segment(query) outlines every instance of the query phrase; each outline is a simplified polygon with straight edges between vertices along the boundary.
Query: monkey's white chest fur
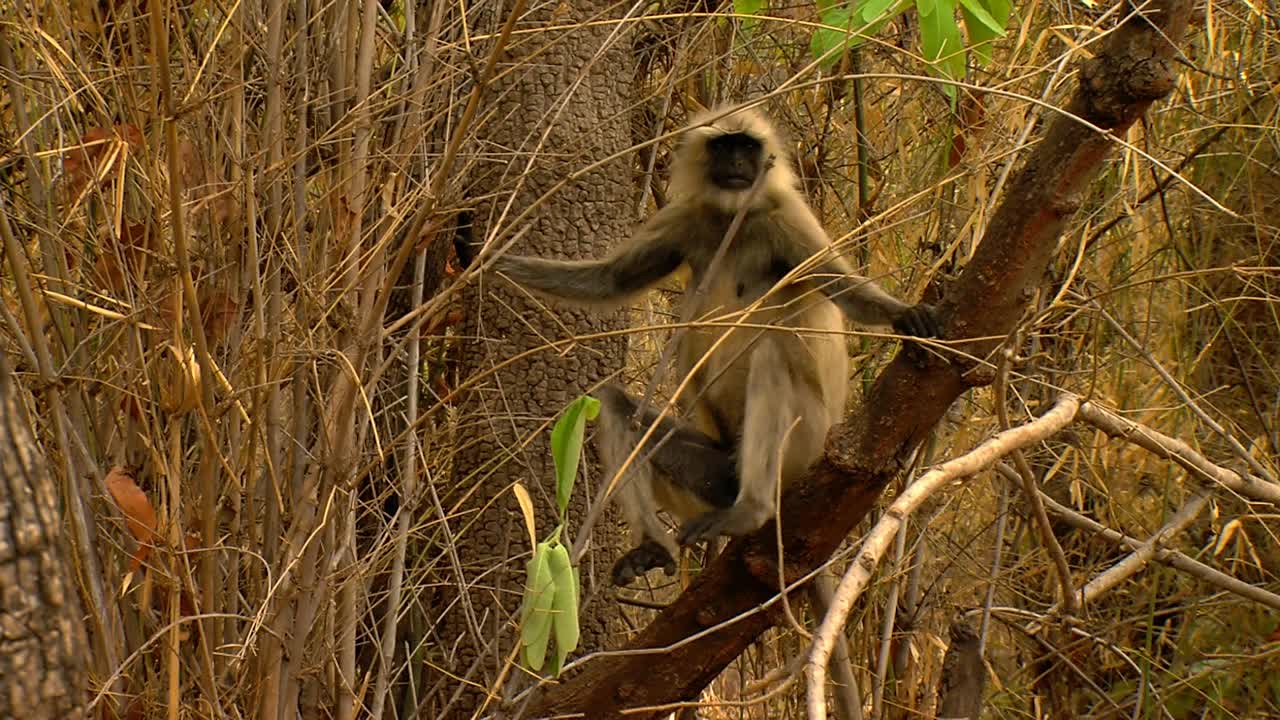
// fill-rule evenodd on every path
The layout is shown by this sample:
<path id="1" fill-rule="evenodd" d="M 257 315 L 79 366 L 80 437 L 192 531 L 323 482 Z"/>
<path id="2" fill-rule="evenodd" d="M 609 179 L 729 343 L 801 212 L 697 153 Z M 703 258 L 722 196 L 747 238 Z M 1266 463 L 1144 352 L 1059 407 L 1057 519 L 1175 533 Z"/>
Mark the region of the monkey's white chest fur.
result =
<path id="1" fill-rule="evenodd" d="M 788 435 L 786 448 L 774 448 L 774 452 L 784 452 L 783 482 L 802 472 L 820 454 L 827 429 L 842 416 L 847 396 L 848 358 L 841 310 L 807 280 L 778 285 L 788 268 L 777 266 L 769 236 L 780 229 L 766 216 L 747 221 L 722 259 L 723 267 L 712 270 L 706 294 L 694 297 L 693 327 L 683 336 L 678 352 L 679 378 L 694 376 L 688 405 L 699 428 L 724 442 L 737 444 L 741 437 L 724 437 L 726 432 L 751 436 L 749 428 L 765 421 L 748 417 L 748 396 L 753 393 L 767 393 L 750 404 L 763 412 L 775 411 L 788 416 L 779 422 L 799 423 Z M 695 289 L 709 267 L 698 267 L 701 257 L 694 257 L 690 287 Z"/>

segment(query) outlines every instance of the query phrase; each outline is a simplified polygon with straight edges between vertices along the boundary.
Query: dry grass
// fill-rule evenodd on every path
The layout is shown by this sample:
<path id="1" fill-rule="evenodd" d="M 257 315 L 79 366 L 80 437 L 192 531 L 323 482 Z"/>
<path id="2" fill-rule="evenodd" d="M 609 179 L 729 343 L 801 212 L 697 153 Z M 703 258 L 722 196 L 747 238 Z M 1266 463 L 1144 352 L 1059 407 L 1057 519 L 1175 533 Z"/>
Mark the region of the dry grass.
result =
<path id="1" fill-rule="evenodd" d="M 415 714 L 427 669 L 459 638 L 438 637 L 440 584 L 485 573 L 455 554 L 474 497 L 451 484 L 453 458 L 481 421 L 452 410 L 452 392 L 484 380 L 456 374 L 452 297 L 474 275 L 441 256 L 466 197 L 464 179 L 495 159 L 482 151 L 488 116 L 463 109 L 492 47 L 495 28 L 466 26 L 450 4 L 294 5 L 282 16 L 263 3 L 78 2 L 7 6 L 0 65 L 8 89 L 0 104 L 6 260 L 0 283 L 0 348 L 16 362 L 47 458 L 63 486 L 68 532 L 92 641 L 93 705 L 103 716 L 253 718 Z M 1015 424 L 1067 389 L 1112 405 L 1234 467 L 1246 467 L 1228 436 L 1273 475 L 1280 450 L 1280 380 L 1273 362 L 1279 342 L 1280 136 L 1274 92 L 1277 18 L 1255 3 L 1201 6 L 1176 94 L 1130 134 L 1073 223 L 1024 332 L 1008 393 Z M 1101 13 L 1063 2 L 1026 4 L 991 67 L 973 72 L 972 83 L 999 90 L 954 115 L 936 87 L 895 75 L 923 75 L 910 26 L 894 24 L 860 54 L 872 188 L 859 205 L 850 80 L 792 73 L 807 64 L 809 5 L 786 10 L 751 34 L 717 16 L 658 14 L 633 22 L 636 144 L 672 130 L 695 104 L 776 92 L 769 105 L 793 136 L 807 188 L 832 232 L 889 287 L 915 297 L 965 263 L 1022 143 L 1035 142 L 1037 118 L 1066 97 Z M 1276 614 L 1157 564 L 1085 610 L 1082 641 L 1062 634 L 1032 640 L 1018 629 L 1054 602 L 1057 582 L 1016 492 L 994 473 L 951 491 L 914 524 L 849 625 L 854 667 L 868 699 L 879 682 L 886 717 L 928 712 L 950 617 L 959 608 L 995 607 L 986 653 L 996 678 L 989 692 L 990 717 L 1202 717 L 1277 717 Z M 1191 496 L 1195 486 L 1178 467 L 1085 430 L 1044 445 L 1030 458 L 1048 495 L 1136 538 L 1148 537 Z M 1211 511 L 1173 545 L 1243 580 L 1280 592 L 1276 511 L 1215 491 Z M 779 628 L 717 681 L 703 700 L 736 701 L 746 686 L 805 650 L 804 639 Z M 973 446 L 998 428 L 992 394 L 969 394 L 919 463 L 937 462 Z M 1078 585 L 1123 556 L 1117 547 L 1062 526 L 1056 527 Z M 796 717 L 802 704 L 797 686 L 754 707 L 707 710 L 707 717 Z M 640 189 L 662 174 L 666 152 L 645 145 L 629 159 Z M 433 240 L 417 274 L 387 272 L 402 248 Z M 897 614 L 890 677 L 877 680 L 888 609 Z M 864 379 L 891 348 L 854 340 Z M 109 493 L 106 475 L 118 465 L 146 497 Z M 551 31 L 527 28 L 510 41 L 517 56 Z M 632 342 L 638 374 L 654 348 L 652 335 Z M 500 66 L 502 73 L 536 72 L 536 63 Z M 661 321 L 662 303 L 646 307 L 646 323 Z M 996 531 L 1004 553 L 992 571 Z M 1137 340 L 1127 343 L 1102 310 Z M 637 189 L 637 217 L 649 204 Z"/>

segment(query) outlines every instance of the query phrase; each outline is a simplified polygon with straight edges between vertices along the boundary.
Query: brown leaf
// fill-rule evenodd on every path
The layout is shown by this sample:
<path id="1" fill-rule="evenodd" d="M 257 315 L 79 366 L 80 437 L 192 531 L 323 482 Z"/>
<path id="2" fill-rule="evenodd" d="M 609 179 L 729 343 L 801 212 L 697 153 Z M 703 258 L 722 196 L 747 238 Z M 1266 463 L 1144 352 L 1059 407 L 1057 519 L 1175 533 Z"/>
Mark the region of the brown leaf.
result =
<path id="1" fill-rule="evenodd" d="M 435 314 L 428 322 L 424 323 L 423 328 L 420 334 L 423 337 L 428 337 L 440 334 L 445 328 L 460 325 L 464 319 L 464 314 L 459 308 Z"/>
<path id="2" fill-rule="evenodd" d="M 949 168 L 956 168 L 967 149 L 967 138 L 979 138 L 987 128 L 985 107 L 981 98 L 975 94 L 966 92 L 961 99 L 959 110 L 959 123 L 952 144 L 949 159 Z"/>
<path id="3" fill-rule="evenodd" d="M 155 511 L 145 493 L 139 488 L 131 474 L 124 467 L 114 466 L 107 475 L 104 482 L 109 493 L 126 518 L 128 529 L 140 545 L 132 560 L 131 571 L 136 569 L 143 562 L 153 546 L 157 522 Z"/>
<path id="4" fill-rule="evenodd" d="M 445 398 L 452 392 L 443 373 L 432 376 L 431 382 L 432 387 L 439 398 Z"/>
<path id="5" fill-rule="evenodd" d="M 200 392 L 200 370 L 195 355 L 194 349 L 190 347 L 181 348 L 171 343 L 165 346 L 164 353 L 156 359 L 156 376 L 159 384 L 162 408 L 175 415 L 182 415 L 196 408 L 199 404 Z"/>
<path id="6" fill-rule="evenodd" d="M 203 159 L 195 143 L 189 139 L 184 138 L 179 141 L 177 164 L 182 187 L 188 190 L 205 184 L 205 172 Z"/>
<path id="7" fill-rule="evenodd" d="M 231 325 L 238 315 L 241 307 L 230 294 L 223 292 L 215 292 L 201 302 L 201 314 L 206 337 L 210 343 L 216 344 L 224 340 Z"/>
<path id="8" fill-rule="evenodd" d="M 100 163 L 115 144 L 125 144 L 139 148 L 144 145 L 145 139 L 140 129 L 131 124 L 118 124 L 110 128 L 92 127 L 81 136 L 80 144 L 69 149 L 63 154 L 63 168 L 68 189 L 73 196 L 79 194 L 87 184 L 98 176 Z"/>
<path id="9" fill-rule="evenodd" d="M 123 224 L 118 239 L 106 234 L 100 242 L 100 253 L 94 265 L 94 271 L 102 287 L 123 296 L 130 280 L 141 280 L 145 272 L 149 255 L 154 249 L 149 225 L 144 222 Z"/>
<path id="10" fill-rule="evenodd" d="M 966 142 L 963 133 L 957 131 L 953 138 L 949 155 L 948 164 L 948 169 L 953 169 L 959 164 L 966 149 Z"/>

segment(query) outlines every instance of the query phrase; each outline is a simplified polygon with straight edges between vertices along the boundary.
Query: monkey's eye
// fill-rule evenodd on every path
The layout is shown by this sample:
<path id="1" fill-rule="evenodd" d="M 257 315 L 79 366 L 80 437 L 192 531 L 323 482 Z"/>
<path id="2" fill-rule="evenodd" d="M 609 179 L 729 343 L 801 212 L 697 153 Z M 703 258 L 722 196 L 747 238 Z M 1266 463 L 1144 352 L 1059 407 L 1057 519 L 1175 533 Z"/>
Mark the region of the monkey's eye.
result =
<path id="1" fill-rule="evenodd" d="M 738 155 L 756 155 L 762 150 L 762 144 L 758 139 L 747 133 L 731 133 L 714 138 L 708 141 L 708 150 L 715 156 Z"/>

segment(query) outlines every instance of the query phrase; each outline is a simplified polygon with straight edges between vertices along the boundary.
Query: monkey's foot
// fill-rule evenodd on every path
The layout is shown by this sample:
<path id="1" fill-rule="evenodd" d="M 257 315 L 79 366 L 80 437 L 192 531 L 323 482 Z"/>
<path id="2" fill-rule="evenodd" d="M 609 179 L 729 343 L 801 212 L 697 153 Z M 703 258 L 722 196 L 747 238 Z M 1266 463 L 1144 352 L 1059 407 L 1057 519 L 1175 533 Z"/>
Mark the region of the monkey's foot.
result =
<path id="1" fill-rule="evenodd" d="M 626 586 L 633 580 L 642 576 L 650 569 L 661 568 L 667 576 L 673 576 L 677 570 L 675 560 L 669 551 L 660 543 L 649 538 L 625 554 L 615 562 L 612 571 L 612 580 L 614 585 L 620 587 Z"/>
<path id="2" fill-rule="evenodd" d="M 699 542 L 713 540 L 722 535 L 737 536 L 749 533 L 759 528 L 772 516 L 771 512 L 763 509 L 759 512 L 753 511 L 740 503 L 728 508 L 709 511 L 687 522 L 681 528 L 677 539 L 681 546 L 689 546 Z"/>

